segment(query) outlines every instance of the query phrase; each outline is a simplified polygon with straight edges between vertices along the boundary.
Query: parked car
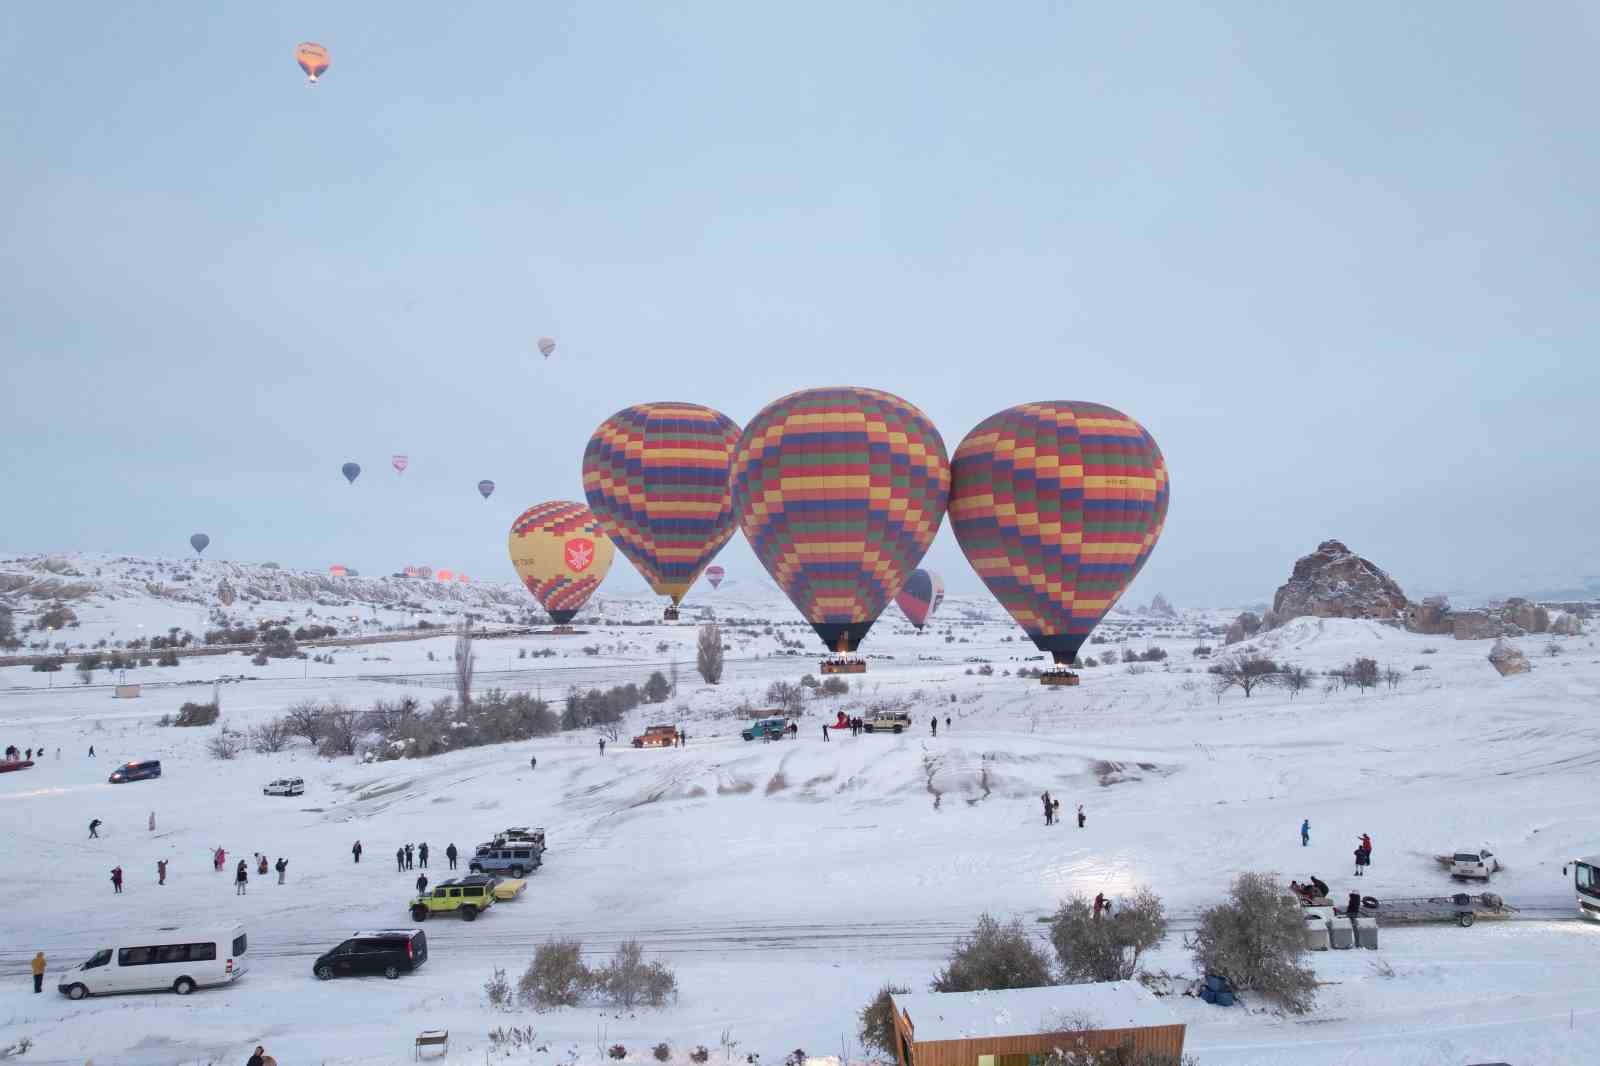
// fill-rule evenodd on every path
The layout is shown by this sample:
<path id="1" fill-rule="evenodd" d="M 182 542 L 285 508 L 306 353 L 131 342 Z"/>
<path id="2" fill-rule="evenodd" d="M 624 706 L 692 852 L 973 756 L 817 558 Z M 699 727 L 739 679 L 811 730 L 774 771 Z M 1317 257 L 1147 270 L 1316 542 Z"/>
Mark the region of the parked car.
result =
<path id="1" fill-rule="evenodd" d="M 1452 856 L 1450 872 L 1452 878 L 1460 880 L 1477 879 L 1488 882 L 1498 867 L 1495 857 L 1488 849 L 1458 849 Z"/>
<path id="2" fill-rule="evenodd" d="M 273 781 L 263 787 L 263 794 L 269 796 L 298 796 L 304 794 L 304 783 L 302 778 L 295 777 L 291 778 L 281 778 Z"/>
<path id="3" fill-rule="evenodd" d="M 642 735 L 634 737 L 631 742 L 632 746 L 636 748 L 653 747 L 674 747 L 678 740 L 678 731 L 676 725 L 653 725 L 648 727 Z"/>
<path id="4" fill-rule="evenodd" d="M 316 959 L 312 972 L 320 979 L 327 980 L 337 977 L 380 973 L 390 979 L 397 979 L 401 973 L 411 972 L 424 963 L 428 957 L 426 936 L 421 929 L 392 929 L 359 932 Z"/>
<path id="5" fill-rule="evenodd" d="M 542 865 L 542 848 L 529 841 L 501 842 L 492 843 L 479 845 L 469 863 L 469 871 L 473 873 L 504 873 L 519 879 Z"/>
<path id="6" fill-rule="evenodd" d="M 426 921 L 431 915 L 455 912 L 465 921 L 473 921 L 497 901 L 491 885 L 485 883 L 485 879 L 468 880 L 448 880 L 437 885 L 428 893 L 413 900 L 411 907 L 411 915 L 414 921 Z"/>
<path id="7" fill-rule="evenodd" d="M 205 929 L 169 929 L 149 934 L 122 934 L 115 943 L 127 946 L 110 946 L 99 949 L 85 961 L 64 972 L 58 980 L 58 991 L 72 1000 L 108 993 L 169 990 L 184 996 L 198 988 L 229 984 L 245 973 L 248 938 L 242 926 Z"/>
<path id="8" fill-rule="evenodd" d="M 493 843 L 500 846 L 525 842 L 542 851 L 546 849 L 545 832 L 544 827 L 511 826 L 494 836 Z"/>
<path id="9" fill-rule="evenodd" d="M 785 736 L 797 733 L 798 727 L 784 718 L 774 717 L 757 720 L 740 732 L 745 741 L 752 741 L 758 738 L 768 740 L 782 740 Z"/>
<path id="10" fill-rule="evenodd" d="M 119 767 L 110 774 L 109 783 L 122 783 L 160 777 L 162 772 L 160 760 L 145 760 L 132 762 Z"/>
<path id="11" fill-rule="evenodd" d="M 896 712 L 886 712 L 867 717 L 863 722 L 864 731 L 868 733 L 881 732 L 901 733 L 911 728 L 911 720 L 909 714 Z"/>

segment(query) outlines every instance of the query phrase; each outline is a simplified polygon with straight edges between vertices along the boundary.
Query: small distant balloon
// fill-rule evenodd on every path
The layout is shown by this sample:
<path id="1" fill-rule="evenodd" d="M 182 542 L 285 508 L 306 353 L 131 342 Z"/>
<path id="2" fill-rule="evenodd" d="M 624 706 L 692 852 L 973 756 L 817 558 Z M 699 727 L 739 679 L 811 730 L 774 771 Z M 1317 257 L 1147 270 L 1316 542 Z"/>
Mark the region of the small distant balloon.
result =
<path id="1" fill-rule="evenodd" d="M 448 582 L 452 580 L 454 576 L 453 572 L 449 569 L 442 569 L 437 571 L 435 575 L 438 581 L 443 582 Z"/>
<path id="2" fill-rule="evenodd" d="M 341 466 L 341 471 L 349 483 L 353 483 L 359 476 L 361 472 L 361 466 L 354 462 L 346 462 Z"/>
<path id="3" fill-rule="evenodd" d="M 456 577 L 457 583 L 470 583 L 470 577 L 464 573 L 458 573 Z"/>
<path id="4" fill-rule="evenodd" d="M 422 578 L 427 579 L 433 577 L 433 572 L 432 567 L 422 566 L 416 568 L 416 576 Z"/>
<path id="5" fill-rule="evenodd" d="M 549 358 L 556 348 L 556 343 L 554 339 L 550 337 L 540 337 L 537 344 L 539 350 L 545 358 Z"/>
<path id="6" fill-rule="evenodd" d="M 418 576 L 418 568 L 413 565 L 407 565 L 403 571 L 404 575 L 408 578 L 413 578 Z"/>
<path id="7" fill-rule="evenodd" d="M 329 567 L 330 575 L 334 577 L 346 577 L 348 572 L 347 567 L 341 564 L 335 564 Z"/>
<path id="8" fill-rule="evenodd" d="M 408 456 L 401 454 L 395 454 L 392 458 L 391 463 L 393 467 L 399 474 L 403 474 L 409 465 L 409 461 Z"/>
<path id="9" fill-rule="evenodd" d="M 720 565 L 713 565 L 704 570 L 704 575 L 711 586 L 714 590 L 718 588 L 722 582 L 725 576 L 725 569 Z"/>
<path id="10" fill-rule="evenodd" d="M 315 84 L 321 75 L 325 73 L 330 64 L 329 54 L 325 47 L 314 42 L 302 42 L 295 47 L 295 57 L 298 64 L 307 77 L 309 83 Z"/>
<path id="11" fill-rule="evenodd" d="M 195 533 L 189 538 L 189 542 L 197 554 L 202 554 L 211 541 L 208 535 L 203 533 Z"/>
<path id="12" fill-rule="evenodd" d="M 495 482 L 491 480 L 485 479 L 479 481 L 477 485 L 478 490 L 484 499 L 488 499 L 493 493 L 495 489 Z"/>

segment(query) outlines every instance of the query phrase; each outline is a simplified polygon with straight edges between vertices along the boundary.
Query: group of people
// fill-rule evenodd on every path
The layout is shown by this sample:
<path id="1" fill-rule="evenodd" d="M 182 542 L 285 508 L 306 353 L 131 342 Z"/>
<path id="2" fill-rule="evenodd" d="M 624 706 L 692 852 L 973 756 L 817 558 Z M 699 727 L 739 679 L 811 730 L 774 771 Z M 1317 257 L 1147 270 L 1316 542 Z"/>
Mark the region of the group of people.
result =
<path id="1" fill-rule="evenodd" d="M 4 754 L 6 761 L 32 761 L 36 751 L 40 759 L 44 757 L 46 749 L 42 745 L 36 748 L 19 749 L 16 745 L 7 745 Z M 56 758 L 60 758 L 60 749 L 59 746 L 56 750 Z"/>
<path id="2" fill-rule="evenodd" d="M 1355 861 L 1355 876 L 1364 876 L 1366 868 L 1370 866 L 1373 847 L 1370 835 L 1366 833 L 1362 833 L 1354 853 Z M 1301 822 L 1300 833 L 1303 848 L 1309 846 L 1311 828 L 1308 817 Z"/>
<path id="3" fill-rule="evenodd" d="M 428 843 L 424 842 L 419 845 L 408 843 L 396 849 L 397 871 L 407 871 L 413 869 L 418 861 L 423 869 L 428 868 L 430 850 Z M 454 857 L 451 855 L 451 867 L 454 868 Z M 454 850 L 453 843 L 450 850 Z"/>
<path id="4" fill-rule="evenodd" d="M 1060 804 L 1059 799 L 1052 797 L 1048 790 L 1040 794 L 1044 810 L 1045 826 L 1058 824 Z M 1086 827 L 1086 814 L 1083 804 L 1076 805 L 1076 815 L 1077 825 L 1081 829 Z"/>

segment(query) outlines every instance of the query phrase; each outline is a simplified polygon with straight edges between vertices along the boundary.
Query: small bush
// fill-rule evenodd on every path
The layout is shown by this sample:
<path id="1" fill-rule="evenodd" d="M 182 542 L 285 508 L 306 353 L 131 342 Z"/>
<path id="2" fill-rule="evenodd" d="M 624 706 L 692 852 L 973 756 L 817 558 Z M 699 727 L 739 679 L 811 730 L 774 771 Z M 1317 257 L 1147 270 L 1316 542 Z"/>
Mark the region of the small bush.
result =
<path id="1" fill-rule="evenodd" d="M 156 667 L 175 667 L 179 665 L 179 661 L 178 657 L 173 649 L 169 648 L 162 651 L 155 661 Z"/>
<path id="2" fill-rule="evenodd" d="M 578 1005 L 593 985 L 593 975 L 581 960 L 581 943 L 575 940 L 552 940 L 540 946 L 518 983 L 518 994 L 525 1004 L 541 1009 Z"/>
<path id="3" fill-rule="evenodd" d="M 993 666 L 989 664 L 983 664 L 978 668 L 977 673 L 980 676 L 993 676 L 994 672 Z"/>
<path id="4" fill-rule="evenodd" d="M 659 1062 L 665 1062 L 669 1060 L 671 1056 L 671 1051 L 670 1047 L 667 1043 L 663 1042 L 657 1044 L 652 1050 L 653 1057 Z"/>
<path id="5" fill-rule="evenodd" d="M 1294 1013 L 1307 1012 L 1314 1002 L 1316 979 L 1313 971 L 1302 964 L 1307 951 L 1304 916 L 1292 900 L 1286 900 L 1277 875 L 1245 872 L 1234 879 L 1227 901 L 1202 911 L 1194 937 L 1186 943 L 1200 972 L 1224 975 L 1237 989 L 1257 991 Z"/>
<path id="6" fill-rule="evenodd" d="M 1161 942 L 1167 930 L 1162 901 L 1150 889 L 1144 888 L 1116 906 L 1110 916 L 1094 917 L 1091 901 L 1080 895 L 1064 900 L 1050 923 L 1050 939 L 1057 955 L 1064 980 L 1069 983 L 1129 980 L 1137 974 L 1141 956 Z"/>
<path id="7" fill-rule="evenodd" d="M 207 749 L 213 758 L 226 761 L 234 759 L 243 749 L 245 740 L 242 734 L 228 729 L 223 729 L 207 740 Z"/>
<path id="8" fill-rule="evenodd" d="M 57 657 L 49 657 L 36 662 L 32 667 L 32 672 L 44 672 L 51 673 L 60 671 L 64 664 L 64 659 Z"/>
<path id="9" fill-rule="evenodd" d="M 843 677 L 835 676 L 829 676 L 818 686 L 818 691 L 823 695 L 829 697 L 849 694 L 849 683 Z"/>
<path id="10" fill-rule="evenodd" d="M 616 1060 L 621 1060 L 627 1057 L 627 1050 L 625 1046 L 620 1044 L 615 1044 L 610 1047 L 607 1052 L 609 1058 Z"/>
<path id="11" fill-rule="evenodd" d="M 971 934 L 956 943 L 944 967 L 935 977 L 931 985 L 932 990 L 940 992 L 958 992 L 1038 987 L 1051 984 L 1050 961 L 1016 917 L 1004 924 L 984 913 Z"/>
<path id="12" fill-rule="evenodd" d="M 1201 644 L 1195 646 L 1192 651 L 1193 656 L 1201 658 L 1208 657 L 1212 654 L 1213 648 L 1208 645 Z"/>
<path id="13" fill-rule="evenodd" d="M 621 944 L 610 962 L 593 976 L 593 985 L 616 1006 L 631 1008 L 637 1003 L 658 1007 L 664 1005 L 669 996 L 676 994 L 676 979 L 671 969 L 659 961 L 645 963 L 642 958 L 642 948 L 636 940 L 628 940 Z"/>
<path id="14" fill-rule="evenodd" d="M 891 1056 L 895 1055 L 897 1045 L 892 996 L 910 993 L 909 987 L 886 983 L 859 1013 L 858 1038 L 864 1047 L 877 1050 Z"/>
<path id="15" fill-rule="evenodd" d="M 701 1066 L 709 1060 L 710 1050 L 703 1045 L 698 1045 L 689 1054 L 690 1060 L 698 1066 Z"/>
<path id="16" fill-rule="evenodd" d="M 201 703 L 187 702 L 182 705 L 173 725 L 181 727 L 196 727 L 213 725 L 220 717 L 220 709 L 217 703 Z"/>
<path id="17" fill-rule="evenodd" d="M 511 1002 L 511 986 L 505 969 L 497 967 L 492 970 L 490 978 L 485 981 L 484 988 L 485 994 L 492 1008 L 499 1010 L 509 1007 Z"/>
<path id="18" fill-rule="evenodd" d="M 273 719 L 261 725 L 250 728 L 247 734 L 251 750 L 259 754 L 268 754 L 282 752 L 293 736 L 282 719 Z"/>

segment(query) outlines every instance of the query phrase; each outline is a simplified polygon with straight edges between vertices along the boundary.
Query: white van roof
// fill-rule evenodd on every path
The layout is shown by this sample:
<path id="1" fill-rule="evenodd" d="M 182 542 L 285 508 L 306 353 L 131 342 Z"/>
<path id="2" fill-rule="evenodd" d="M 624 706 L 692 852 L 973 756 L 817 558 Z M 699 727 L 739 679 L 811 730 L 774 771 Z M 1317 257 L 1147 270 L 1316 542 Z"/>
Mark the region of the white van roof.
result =
<path id="1" fill-rule="evenodd" d="M 117 934 L 116 938 L 125 944 L 135 945 L 169 943 L 201 942 L 213 940 L 231 939 L 248 932 L 242 924 L 234 924 L 229 926 L 183 926 L 161 927 Z"/>

